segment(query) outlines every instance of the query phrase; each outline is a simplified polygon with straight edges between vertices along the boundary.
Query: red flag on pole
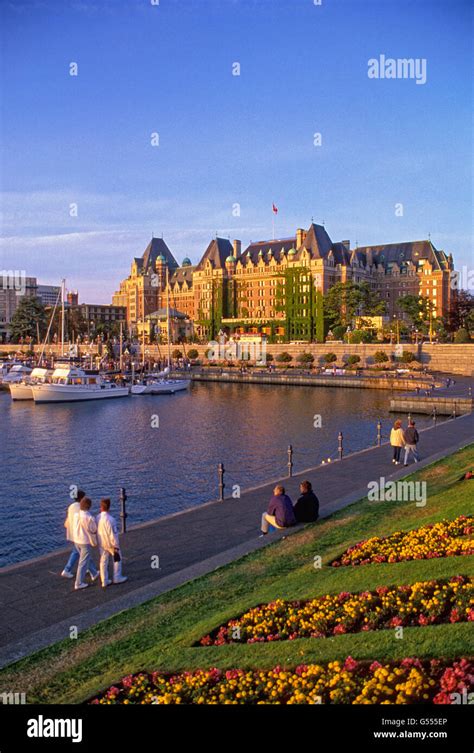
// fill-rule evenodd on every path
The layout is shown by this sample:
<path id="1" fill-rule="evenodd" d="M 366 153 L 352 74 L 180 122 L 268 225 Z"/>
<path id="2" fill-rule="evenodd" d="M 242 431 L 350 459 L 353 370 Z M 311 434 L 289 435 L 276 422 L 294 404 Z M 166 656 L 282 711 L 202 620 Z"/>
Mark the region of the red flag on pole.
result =
<path id="1" fill-rule="evenodd" d="M 277 214 L 278 212 L 278 208 L 274 205 L 276 204 L 272 203 L 272 209 L 274 214 Z"/>

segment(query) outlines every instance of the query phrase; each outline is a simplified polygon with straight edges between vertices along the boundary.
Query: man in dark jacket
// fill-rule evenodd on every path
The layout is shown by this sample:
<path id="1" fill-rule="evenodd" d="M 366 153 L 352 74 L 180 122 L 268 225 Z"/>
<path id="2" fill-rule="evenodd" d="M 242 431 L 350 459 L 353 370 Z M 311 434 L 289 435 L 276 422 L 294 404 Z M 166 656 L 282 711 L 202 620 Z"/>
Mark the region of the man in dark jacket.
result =
<path id="1" fill-rule="evenodd" d="M 269 524 L 275 528 L 282 529 L 296 525 L 296 520 L 291 499 L 286 494 L 283 486 L 277 485 L 274 489 L 272 497 L 270 501 L 266 512 L 262 514 L 261 526 L 262 536 L 268 533 Z"/>
<path id="2" fill-rule="evenodd" d="M 313 492 L 311 482 L 307 481 L 303 481 L 300 485 L 300 490 L 301 494 L 296 503 L 294 509 L 295 516 L 298 523 L 302 523 L 313 522 L 317 520 L 319 515 L 319 501 L 317 497 Z"/>
<path id="3" fill-rule="evenodd" d="M 415 423 L 413 420 L 409 420 L 407 429 L 404 432 L 405 449 L 404 462 L 404 466 L 408 466 L 408 458 L 411 451 L 413 455 L 416 464 L 419 460 L 419 457 L 417 449 L 417 445 L 419 440 L 419 436 L 418 432 L 415 427 Z"/>

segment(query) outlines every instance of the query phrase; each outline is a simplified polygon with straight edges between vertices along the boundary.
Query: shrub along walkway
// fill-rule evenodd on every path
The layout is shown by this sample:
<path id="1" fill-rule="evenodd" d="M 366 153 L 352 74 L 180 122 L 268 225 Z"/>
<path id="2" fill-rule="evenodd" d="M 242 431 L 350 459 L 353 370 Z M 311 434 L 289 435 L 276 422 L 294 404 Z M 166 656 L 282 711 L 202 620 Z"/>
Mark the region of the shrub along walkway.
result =
<path id="1" fill-rule="evenodd" d="M 125 574 L 130 578 L 125 584 L 102 589 L 96 583 L 83 591 L 74 591 L 73 582 L 59 576 L 67 558 L 66 549 L 32 560 L 0 569 L 0 668 L 39 649 L 70 636 L 71 626 L 81 631 L 118 612 L 144 602 L 162 593 L 224 565 L 281 537 L 285 532 L 278 532 L 259 539 L 259 522 L 275 484 L 280 478 L 269 483 L 243 492 L 241 498 L 209 503 L 132 528 L 122 538 Z M 326 516 L 366 496 L 368 483 L 383 477 L 392 480 L 400 479 L 413 471 L 413 465 L 394 471 L 390 447 L 385 444 L 346 456 L 343 460 L 307 470 L 283 481 L 292 499 L 296 498 L 300 481 L 309 477 L 321 502 L 321 516 Z M 416 468 L 421 468 L 472 442 L 474 435 L 474 413 L 420 431 L 420 454 L 423 459 Z M 152 566 L 159 557 L 159 569 Z"/>

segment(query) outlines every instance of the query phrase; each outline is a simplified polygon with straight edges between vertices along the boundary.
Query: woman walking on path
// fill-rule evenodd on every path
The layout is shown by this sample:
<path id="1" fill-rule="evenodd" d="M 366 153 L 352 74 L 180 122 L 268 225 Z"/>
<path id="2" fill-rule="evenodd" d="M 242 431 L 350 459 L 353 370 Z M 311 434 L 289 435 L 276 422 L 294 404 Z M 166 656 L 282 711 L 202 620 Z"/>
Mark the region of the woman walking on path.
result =
<path id="1" fill-rule="evenodd" d="M 80 553 L 78 566 L 75 583 L 75 590 L 85 589 L 89 585 L 85 580 L 86 573 L 92 569 L 97 573 L 90 578 L 94 582 L 100 576 L 93 565 L 92 558 L 92 549 L 97 546 L 97 526 L 94 518 L 90 511 L 92 504 L 90 498 L 84 497 L 80 503 L 80 511 L 74 515 L 74 541 L 78 548 Z"/>
<path id="2" fill-rule="evenodd" d="M 402 428 L 402 424 L 401 420 L 396 420 L 390 434 L 390 443 L 393 449 L 393 456 L 392 463 L 396 464 L 400 464 L 401 449 L 405 446 L 404 433 Z"/>

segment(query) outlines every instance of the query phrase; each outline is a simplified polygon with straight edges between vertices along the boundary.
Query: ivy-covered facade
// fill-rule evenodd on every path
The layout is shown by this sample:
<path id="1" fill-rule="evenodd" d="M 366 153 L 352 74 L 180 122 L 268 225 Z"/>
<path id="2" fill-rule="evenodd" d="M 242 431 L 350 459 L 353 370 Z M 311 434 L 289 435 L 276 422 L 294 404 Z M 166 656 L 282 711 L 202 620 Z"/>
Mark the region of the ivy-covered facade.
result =
<path id="1" fill-rule="evenodd" d="M 449 308 L 453 259 L 435 248 L 430 240 L 351 249 L 349 241 L 333 242 L 323 225 L 312 223 L 308 230 L 298 229 L 293 237 L 255 242 L 242 251 L 240 241 L 215 237 L 209 244 L 198 264 L 193 266 L 187 257 L 179 266 L 163 239 L 152 239 L 143 256 L 134 260 L 130 277 L 123 282 L 113 301 L 116 305 L 126 305 L 128 326 L 166 305 L 168 291 L 171 306 L 192 322 L 197 339 L 214 340 L 222 330 L 230 335 L 265 334 L 270 342 L 322 342 L 326 336 L 323 306 L 324 295 L 337 283 L 366 283 L 386 304 L 388 317 L 403 315 L 397 308 L 397 299 L 408 294 L 428 296 L 435 305 L 437 316 L 443 316 Z"/>

